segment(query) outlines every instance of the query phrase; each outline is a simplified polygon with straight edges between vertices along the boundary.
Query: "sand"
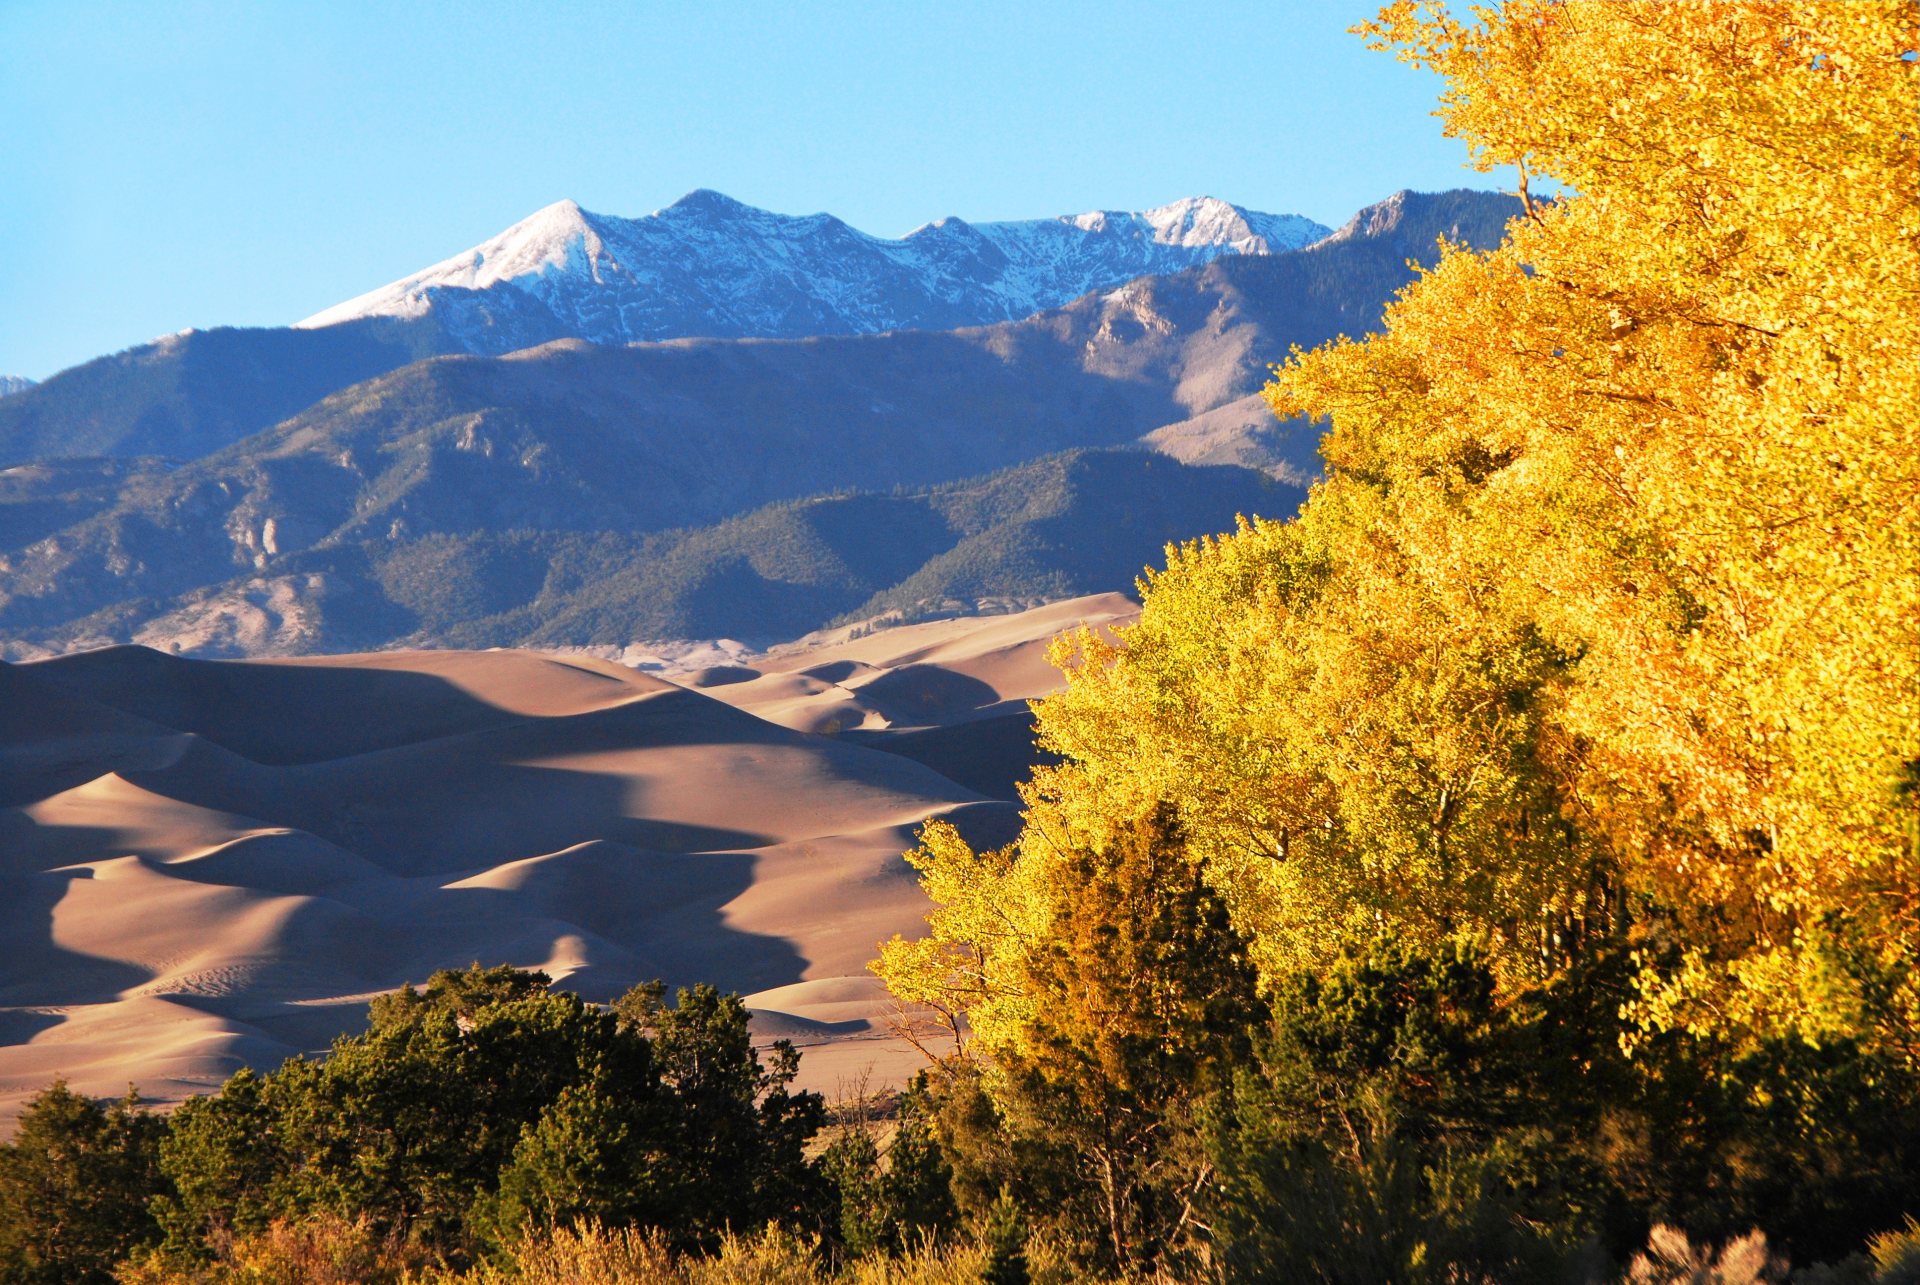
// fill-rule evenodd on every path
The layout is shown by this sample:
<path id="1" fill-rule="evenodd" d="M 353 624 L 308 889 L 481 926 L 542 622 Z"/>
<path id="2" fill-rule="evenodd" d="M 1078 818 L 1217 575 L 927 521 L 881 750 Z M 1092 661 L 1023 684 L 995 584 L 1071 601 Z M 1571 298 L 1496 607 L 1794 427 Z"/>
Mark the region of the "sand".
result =
<path id="1" fill-rule="evenodd" d="M 900 1084 L 922 1056 L 891 1030 L 891 1001 L 864 967 L 885 937 L 918 932 L 926 904 L 901 854 L 925 819 L 948 818 L 978 843 L 1005 843 L 1019 825 L 1012 785 L 1027 758 L 1028 700 L 1059 682 L 1043 655 L 1050 636 L 1077 623 L 1122 621 L 1136 609 L 1123 596 L 1102 594 L 1016 614 L 815 636 L 753 662 L 660 679 L 607 661 L 516 652 L 400 652 L 264 662 L 199 661 L 126 646 L 0 668 L 0 865 L 9 889 L 0 917 L 0 1123 L 57 1075 L 87 1094 L 118 1095 L 131 1083 L 162 1104 L 214 1089 L 243 1064 L 265 1069 L 361 1026 L 370 996 L 473 961 L 543 968 L 590 999 L 608 1000 L 639 980 L 707 981 L 748 996 L 760 1039 L 791 1038 L 803 1051 L 803 1084 L 833 1094 L 855 1083 Z"/>

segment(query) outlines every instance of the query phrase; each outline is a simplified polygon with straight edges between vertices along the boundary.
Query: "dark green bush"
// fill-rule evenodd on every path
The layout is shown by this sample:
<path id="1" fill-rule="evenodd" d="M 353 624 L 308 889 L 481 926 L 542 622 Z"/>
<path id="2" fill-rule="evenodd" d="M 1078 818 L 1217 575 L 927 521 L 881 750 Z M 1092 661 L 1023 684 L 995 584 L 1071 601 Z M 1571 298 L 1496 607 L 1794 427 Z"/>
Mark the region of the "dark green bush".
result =
<path id="1" fill-rule="evenodd" d="M 257 1233 L 274 1221 L 322 1212 L 363 1221 L 371 1230 L 462 1256 L 528 1231 L 586 1217 L 658 1228 L 677 1244 L 709 1244 L 726 1228 L 799 1221 L 821 1203 L 822 1183 L 802 1152 L 824 1117 L 818 1096 L 788 1091 L 797 1058 L 782 1046 L 763 1067 L 749 1041 L 744 1005 L 705 987 L 680 992 L 678 1006 L 665 1007 L 658 987 L 637 989 L 613 1013 L 548 990 L 545 975 L 475 967 L 377 1001 L 367 1033 L 338 1040 L 323 1060 L 293 1059 L 268 1076 L 242 1071 L 216 1095 L 183 1104 L 162 1150 L 162 1166 L 176 1191 L 155 1204 L 171 1253 L 195 1257 L 225 1233 Z"/>
<path id="2" fill-rule="evenodd" d="M 142 1109 L 134 1092 L 112 1105 L 103 1105 L 58 1082 L 29 1101 L 11 1141 L 0 1146 L 0 1283 L 7 1285 L 93 1285 L 110 1281 L 112 1266 L 132 1251 L 159 1238 L 159 1230 L 147 1212 L 147 1202 L 165 1188 L 158 1166 L 157 1144 L 166 1127 L 164 1119 Z"/>

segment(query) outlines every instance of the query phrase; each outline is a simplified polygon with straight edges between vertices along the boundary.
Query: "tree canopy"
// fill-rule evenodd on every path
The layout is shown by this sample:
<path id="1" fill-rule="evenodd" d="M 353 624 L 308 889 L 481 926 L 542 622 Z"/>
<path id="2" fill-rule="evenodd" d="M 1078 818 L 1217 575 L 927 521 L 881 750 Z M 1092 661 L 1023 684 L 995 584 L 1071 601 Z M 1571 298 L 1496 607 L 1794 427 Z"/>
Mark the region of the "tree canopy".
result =
<path id="1" fill-rule="evenodd" d="M 1638 926 L 1679 944 L 1680 957 L 1641 971 L 1636 1012 L 1645 1029 L 1793 1031 L 1815 1041 L 1862 1029 L 1920 1052 L 1914 957 L 1920 934 L 1920 167 L 1919 5 L 1901 2 L 1806 6 L 1755 0 L 1707 5 L 1516 0 L 1463 21 L 1436 7 L 1395 3 L 1364 29 L 1371 41 L 1446 77 L 1441 116 L 1483 167 L 1510 163 L 1565 190 L 1530 207 L 1491 254 L 1437 245 L 1435 262 L 1388 310 L 1382 332 L 1292 356 L 1266 389 L 1276 413 L 1324 421 L 1326 474 L 1299 515 L 1181 546 L 1143 583 L 1144 615 L 1115 639 L 1084 632 L 1059 646 L 1069 688 L 1037 705 L 1042 742 L 1066 761 L 1035 773 L 1019 855 L 976 867 L 965 891 L 930 884 L 947 924 L 992 926 L 919 951 L 951 960 L 1035 920 L 1047 853 L 1080 848 L 1160 800 L 1173 804 L 1270 981 L 1384 925 L 1426 941 L 1481 932 L 1509 981 L 1550 976 L 1588 942 Z M 992 992 L 976 999 L 983 1037 L 1020 1001 Z M 898 947 L 889 974 L 914 986 Z"/>
<path id="2" fill-rule="evenodd" d="M 542 973 L 474 965 L 374 1001 L 367 1032 L 338 1039 L 324 1059 L 293 1058 L 268 1074 L 242 1070 L 214 1095 L 190 1099 L 177 1110 L 160 1148 L 160 1167 L 172 1188 L 153 1205 L 171 1254 L 193 1258 L 226 1236 L 262 1232 L 276 1221 L 325 1215 L 363 1222 L 377 1233 L 459 1254 L 588 1217 L 657 1229 L 676 1244 L 711 1245 L 727 1229 L 799 1221 L 823 1195 L 802 1149 L 824 1121 L 819 1095 L 788 1090 L 798 1062 L 790 1047 L 777 1043 L 764 1066 L 752 1045 L 744 1004 L 705 985 L 680 991 L 670 1007 L 660 986 L 638 986 L 608 1011 L 549 989 Z"/>

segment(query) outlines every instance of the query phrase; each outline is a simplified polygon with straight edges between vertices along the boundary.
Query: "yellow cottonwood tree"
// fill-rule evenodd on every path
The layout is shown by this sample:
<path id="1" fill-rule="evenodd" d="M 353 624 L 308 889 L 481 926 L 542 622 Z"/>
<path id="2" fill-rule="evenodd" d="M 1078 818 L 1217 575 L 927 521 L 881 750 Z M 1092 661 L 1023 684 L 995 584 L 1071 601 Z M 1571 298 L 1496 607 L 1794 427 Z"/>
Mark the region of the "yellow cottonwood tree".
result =
<path id="1" fill-rule="evenodd" d="M 1190 849 L 1218 879 L 1266 974 L 1325 959 L 1341 938 L 1386 926 L 1413 936 L 1486 935 L 1509 974 L 1550 973 L 1590 935 L 1650 921 L 1679 944 L 1683 965 L 1644 976 L 1639 1013 L 1650 1026 L 1874 1032 L 1920 1057 L 1920 283 L 1920 2 L 1804 4 L 1759 0 L 1513 0 L 1462 20 L 1435 6 L 1395 3 L 1364 29 L 1372 42 L 1445 77 L 1441 116 L 1483 167 L 1509 163 L 1572 194 L 1529 204 L 1499 249 L 1483 256 L 1448 246 L 1389 310 L 1382 333 L 1293 356 L 1267 390 L 1276 412 L 1325 420 L 1327 475 L 1293 523 L 1260 522 L 1176 550 L 1145 586 L 1144 616 L 1115 642 L 1087 633 L 1060 644 L 1068 690 L 1038 705 L 1042 740 L 1066 760 L 1035 775 L 1021 844 L 987 864 L 955 847 L 935 862 L 953 895 L 918 963 L 968 958 L 985 995 L 995 987 L 994 951 L 967 924 L 1044 924 L 1049 854 L 1086 846 L 1162 799 L 1177 806 Z M 897 987 L 939 987 L 901 944 L 882 969 Z M 1019 1001 L 1007 992 L 992 1009 L 1017 1031 Z"/>
<path id="2" fill-rule="evenodd" d="M 1277 410 L 1330 417 L 1329 462 L 1337 472 L 1384 480 L 1429 577 L 1447 576 L 1450 555 L 1480 559 L 1503 618 L 1527 621 L 1573 665 L 1553 722 L 1574 751 L 1564 783 L 1569 813 L 1680 926 L 1691 964 L 1675 984 L 1648 993 L 1650 1017 L 1696 1022 L 1721 1020 L 1755 1004 L 1813 1029 L 1834 1016 L 1816 938 L 1848 929 L 1908 979 L 1920 930 L 1910 794 L 1920 749 L 1920 90 L 1920 4 L 1560 3 L 1524 0 L 1475 25 L 1405 2 L 1384 10 L 1371 35 L 1448 78 L 1442 116 L 1485 165 L 1512 162 L 1579 192 L 1515 224 L 1503 249 L 1485 258 L 1451 253 L 1390 312 L 1386 334 L 1297 359 L 1269 391 Z M 1453 460 L 1497 464 L 1453 503 L 1430 481 Z"/>

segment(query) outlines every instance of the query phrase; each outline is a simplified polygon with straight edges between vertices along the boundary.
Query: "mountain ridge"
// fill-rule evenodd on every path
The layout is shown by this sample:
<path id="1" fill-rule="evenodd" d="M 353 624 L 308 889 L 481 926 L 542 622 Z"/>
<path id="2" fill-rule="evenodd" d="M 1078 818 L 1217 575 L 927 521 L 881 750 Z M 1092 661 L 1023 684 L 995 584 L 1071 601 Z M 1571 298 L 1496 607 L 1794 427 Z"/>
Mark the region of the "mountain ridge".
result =
<path id="1" fill-rule="evenodd" d="M 1305 492 L 1240 467 L 1192 467 L 1147 451 L 1072 450 L 978 477 L 887 492 L 857 491 L 782 500 L 707 525 L 656 532 L 524 528 L 431 533 L 396 541 L 362 534 L 267 558 L 261 568 L 144 604 L 122 604 L 42 633 L 39 645 L 0 644 L 0 654 L 23 658 L 126 641 L 203 656 L 316 654 L 376 647 L 622 647 L 635 642 L 727 638 L 759 645 L 877 616 L 910 621 L 940 612 L 970 614 L 984 601 L 1027 606 L 1093 592 L 1126 591 L 1169 542 L 1231 527 L 1237 513 L 1281 518 L 1299 506 Z"/>
<path id="2" fill-rule="evenodd" d="M 478 327 L 496 332 L 489 346 L 508 352 L 565 338 L 546 305 L 517 289 L 482 291 L 442 289 L 435 309 L 416 317 L 376 316 L 312 329 L 223 327 L 180 332 L 58 372 L 41 384 L 0 400 L 0 469 L 37 460 L 100 456 L 153 456 L 191 460 L 211 453 L 301 412 L 329 395 L 426 358 L 468 352 L 449 328 Z M 1366 223 L 1394 224 L 1396 219 L 1484 240 L 1496 230 L 1484 211 L 1518 204 L 1487 192 L 1457 191 L 1437 194 L 1401 194 L 1367 210 L 1371 212 L 1398 201 L 1400 213 L 1386 219 L 1370 217 L 1344 245 L 1370 243 Z M 1402 258 L 1431 250 L 1431 241 L 1406 249 L 1396 240 L 1391 272 L 1404 277 Z M 1263 256 L 1228 256 L 1282 262 L 1323 253 L 1318 248 Z M 972 225 L 948 238 L 961 253 L 963 240 L 985 240 Z M 1363 324 L 1371 324 L 1375 285 L 1356 286 L 1369 299 Z"/>
<path id="3" fill-rule="evenodd" d="M 244 578 L 261 580 L 273 611 L 300 611 L 313 586 L 289 560 L 369 544 L 385 548 L 485 531 L 610 532 L 622 538 L 714 523 L 769 503 L 827 492 L 933 486 L 1080 447 L 1143 446 L 1191 463 L 1241 464 L 1297 484 L 1318 472 L 1314 433 L 1275 422 L 1258 395 L 1276 355 L 1376 326 L 1382 306 L 1409 280 L 1406 246 L 1440 236 L 1493 243 L 1518 204 L 1479 193 L 1409 201 L 1386 241 L 1362 237 L 1307 253 L 1227 257 L 1173 276 L 1149 277 L 1022 321 L 962 330 L 798 339 L 681 339 L 612 349 L 570 339 L 496 358 L 450 354 L 415 363 L 336 392 L 278 424 L 190 463 L 36 466 L 0 472 L 0 632 L 17 640 L 51 637 L 86 619 L 103 640 L 130 636 L 179 599 Z M 406 635 L 415 625 L 369 599 L 364 646 Z"/>
<path id="4" fill-rule="evenodd" d="M 463 350 L 490 356 L 559 336 L 613 345 L 678 337 L 780 337 L 951 328 L 1017 319 L 1139 276 L 1183 270 L 1228 254 L 1268 254 L 1301 248 L 1331 231 L 1301 216 L 1256 212 L 1209 197 L 1187 198 L 1145 211 L 1103 210 L 1046 219 L 971 223 L 953 216 L 926 223 L 896 240 L 861 232 L 829 213 L 793 217 L 762 210 L 709 189 L 699 189 L 640 219 L 592 213 L 570 199 L 552 203 L 474 247 L 294 323 L 301 330 L 381 316 L 413 320 L 441 313 L 445 330 Z M 496 307 L 472 319 L 478 295 Z"/>

